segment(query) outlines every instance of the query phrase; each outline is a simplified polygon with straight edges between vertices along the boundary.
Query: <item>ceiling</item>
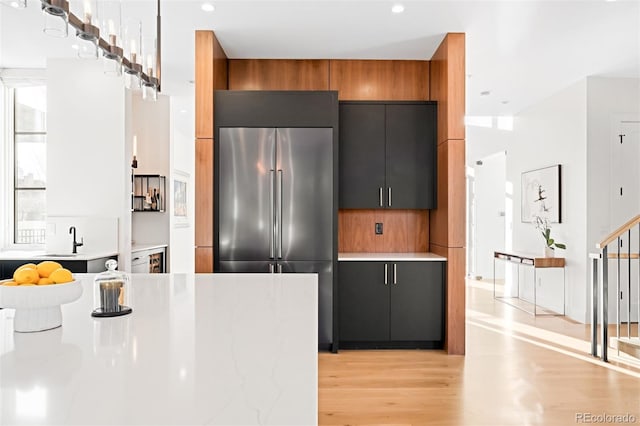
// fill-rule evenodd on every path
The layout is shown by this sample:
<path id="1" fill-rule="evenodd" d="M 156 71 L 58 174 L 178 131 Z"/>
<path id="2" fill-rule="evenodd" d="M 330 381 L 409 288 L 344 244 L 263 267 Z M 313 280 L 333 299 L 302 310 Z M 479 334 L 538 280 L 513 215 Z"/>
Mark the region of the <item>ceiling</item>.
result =
<path id="1" fill-rule="evenodd" d="M 201 10 L 202 1 L 162 0 L 163 93 L 190 97 L 193 93 L 194 63 L 194 29 L 214 29 L 229 58 L 340 58 L 363 59 L 429 59 L 447 32 L 466 32 L 467 115 L 512 115 L 586 76 L 640 77 L 640 2 L 595 0 L 585 1 L 402 1 L 406 10 L 400 14 L 391 13 L 392 1 L 314 1 L 310 0 L 280 1 L 209 0 L 217 8 L 212 13 Z M 75 56 L 71 46 L 76 38 L 55 39 L 42 34 L 43 19 L 38 0 L 28 0 L 27 10 L 0 6 L 0 67 L 45 67 L 45 57 Z M 143 27 L 152 35 L 155 30 L 155 2 L 123 0 L 123 16 L 142 17 Z"/>

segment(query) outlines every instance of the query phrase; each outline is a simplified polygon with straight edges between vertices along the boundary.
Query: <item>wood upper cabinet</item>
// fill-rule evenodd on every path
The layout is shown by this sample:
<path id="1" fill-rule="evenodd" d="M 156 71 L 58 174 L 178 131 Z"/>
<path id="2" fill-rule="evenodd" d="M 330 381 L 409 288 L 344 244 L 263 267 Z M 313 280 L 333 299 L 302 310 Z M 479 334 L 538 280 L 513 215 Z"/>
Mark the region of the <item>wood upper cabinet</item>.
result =
<path id="1" fill-rule="evenodd" d="M 391 103 L 377 102 L 340 102 L 340 209 L 390 208 L 395 209 L 431 209 L 436 207 L 437 169 L 437 108 L 435 102 L 395 102 Z"/>

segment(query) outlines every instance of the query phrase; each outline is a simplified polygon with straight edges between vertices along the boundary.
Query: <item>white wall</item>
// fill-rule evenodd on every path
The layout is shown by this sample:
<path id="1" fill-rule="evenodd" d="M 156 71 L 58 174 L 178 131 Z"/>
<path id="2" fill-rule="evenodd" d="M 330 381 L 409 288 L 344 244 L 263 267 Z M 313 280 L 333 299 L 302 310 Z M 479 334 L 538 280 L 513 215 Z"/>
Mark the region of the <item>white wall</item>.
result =
<path id="1" fill-rule="evenodd" d="M 552 236 L 560 242 L 566 243 L 567 251 L 557 250 L 559 256 L 567 258 L 566 275 L 566 314 L 577 320 L 585 322 L 587 309 L 587 214 L 587 85 L 586 79 L 578 82 L 520 113 L 514 120 L 514 140 L 507 152 L 506 175 L 514 190 L 513 227 L 512 245 L 514 250 L 542 255 L 544 244 L 542 237 L 532 224 L 521 222 L 521 172 L 558 164 L 562 165 L 562 190 L 561 194 L 562 212 L 562 224 L 552 224 Z M 557 270 L 544 270 L 539 273 L 537 286 L 538 300 L 541 304 L 562 311 L 562 272 Z M 527 298 L 533 298 L 532 275 L 527 268 L 522 268 L 521 281 L 521 290 Z"/>
<path id="2" fill-rule="evenodd" d="M 170 163 L 171 177 L 170 194 L 173 194 L 174 177 L 187 180 L 187 223 L 177 223 L 176 218 L 173 214 L 173 208 L 170 212 L 170 237 L 171 245 L 170 250 L 171 254 L 169 259 L 170 271 L 178 273 L 192 273 L 195 269 L 195 237 L 194 232 L 195 210 L 195 198 L 194 194 L 195 174 L 195 120 L 193 112 L 194 99 L 194 96 L 172 97 L 171 108 L 171 151 Z"/>
<path id="3" fill-rule="evenodd" d="M 126 270 L 131 260 L 127 258 L 127 248 L 130 241 L 130 218 L 127 187 L 128 159 L 125 155 L 125 90 L 121 78 L 107 78 L 103 73 L 101 61 L 85 61 L 78 59 L 48 59 L 46 75 L 47 81 L 47 129 L 47 215 L 65 217 L 74 216 L 83 217 L 116 218 L 118 222 L 118 249 L 121 253 L 120 268 Z M 82 249 L 86 253 L 91 252 L 93 248 L 88 244 Z M 68 233 L 68 229 L 58 229 L 53 232 L 64 231 Z M 78 228 L 78 236 L 82 236 L 83 230 Z"/>

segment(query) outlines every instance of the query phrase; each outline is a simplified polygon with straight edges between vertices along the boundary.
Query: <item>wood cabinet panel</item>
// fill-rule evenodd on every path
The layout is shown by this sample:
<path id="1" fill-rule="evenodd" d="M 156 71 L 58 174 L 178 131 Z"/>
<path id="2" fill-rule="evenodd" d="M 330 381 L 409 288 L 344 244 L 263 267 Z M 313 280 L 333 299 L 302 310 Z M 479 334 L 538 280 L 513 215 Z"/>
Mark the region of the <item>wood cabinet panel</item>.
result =
<path id="1" fill-rule="evenodd" d="M 447 275 L 448 279 L 447 288 L 447 308 L 446 347 L 449 354 L 456 355 L 465 355 L 465 308 L 466 304 L 465 299 L 465 259 L 466 253 L 464 248 L 448 248 L 447 255 L 448 262 Z"/>
<path id="2" fill-rule="evenodd" d="M 195 245 L 213 247 L 213 139 L 197 139 L 195 145 L 195 198 L 196 202 L 195 217 Z"/>
<path id="3" fill-rule="evenodd" d="M 284 59 L 280 60 L 264 59 L 231 59 L 229 63 L 229 90 L 329 90 L 329 60 L 292 60 Z"/>
<path id="4" fill-rule="evenodd" d="M 195 273 L 213 273 L 213 247 L 195 247 Z"/>
<path id="5" fill-rule="evenodd" d="M 430 95 L 432 100 L 438 101 L 438 142 L 441 143 L 449 139 L 465 139 L 464 117 L 465 113 L 465 33 L 449 33 L 431 58 L 430 67 Z"/>
<path id="6" fill-rule="evenodd" d="M 448 229 L 449 225 L 448 206 L 448 190 L 449 186 L 448 175 L 449 170 L 448 155 L 448 150 L 449 146 L 446 142 L 438 145 L 437 150 L 437 161 L 438 165 L 437 174 L 437 208 L 431 211 L 429 218 L 430 220 L 430 234 L 429 238 L 430 244 L 436 244 L 444 247 L 448 247 Z"/>
<path id="7" fill-rule="evenodd" d="M 376 210 L 339 210 L 338 219 L 338 252 L 376 252 L 376 236 L 374 230 L 376 219 Z"/>
<path id="8" fill-rule="evenodd" d="M 347 210 L 339 210 L 338 219 L 338 235 L 339 241 L 338 248 L 339 252 L 426 252 L 428 248 L 429 222 L 428 224 L 429 210 Z M 375 222 L 383 223 L 383 235 L 375 235 Z"/>
<path id="9" fill-rule="evenodd" d="M 429 100 L 429 61 L 405 60 L 330 60 L 330 90 L 339 90 L 339 100 Z"/>
<path id="10" fill-rule="evenodd" d="M 196 138 L 213 138 L 213 94 L 214 78 L 213 80 L 214 56 L 214 35 L 212 31 L 196 31 L 195 38 L 196 59 L 195 68 L 195 100 Z"/>
<path id="11" fill-rule="evenodd" d="M 430 212 L 430 251 L 448 257 L 447 276 L 447 322 L 445 343 L 449 354 L 464 354 L 465 350 L 465 251 L 466 203 L 464 149 L 465 130 L 464 125 L 465 103 L 465 33 L 449 33 L 445 38 L 432 57 L 430 71 L 431 99 L 438 101 L 438 207 Z"/>
<path id="12" fill-rule="evenodd" d="M 196 31 L 195 40 L 196 57 L 195 70 L 195 98 L 196 138 L 213 138 L 214 118 L 214 90 L 228 89 L 227 76 L 227 58 L 225 52 L 212 31 Z"/>

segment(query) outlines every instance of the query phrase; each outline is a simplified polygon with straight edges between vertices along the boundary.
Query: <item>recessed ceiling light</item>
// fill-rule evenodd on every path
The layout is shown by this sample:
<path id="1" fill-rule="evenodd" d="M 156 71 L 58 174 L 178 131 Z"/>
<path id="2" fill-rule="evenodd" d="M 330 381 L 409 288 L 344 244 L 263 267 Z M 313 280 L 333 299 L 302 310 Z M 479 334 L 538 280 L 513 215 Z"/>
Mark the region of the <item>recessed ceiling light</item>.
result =
<path id="1" fill-rule="evenodd" d="M 505 100 L 501 101 L 502 104 L 505 105 L 509 103 L 509 100 Z"/>
<path id="2" fill-rule="evenodd" d="M 77 44 L 72 44 L 71 47 L 72 49 L 77 50 L 79 49 L 79 45 Z"/>
<path id="3" fill-rule="evenodd" d="M 398 14 L 403 12 L 404 10 L 404 6 L 401 4 L 396 4 L 391 8 L 392 12 Z"/>
<path id="4" fill-rule="evenodd" d="M 211 12 L 215 10 L 215 7 L 210 3 L 203 3 L 201 6 L 202 11 Z"/>
<path id="5" fill-rule="evenodd" d="M 491 92 L 488 90 L 480 92 L 481 97 L 482 96 L 486 96 L 490 95 Z"/>
<path id="6" fill-rule="evenodd" d="M 180 113 L 184 113 L 182 114 L 187 113 L 187 110 L 186 109 L 182 109 L 181 111 L 180 109 Z"/>

